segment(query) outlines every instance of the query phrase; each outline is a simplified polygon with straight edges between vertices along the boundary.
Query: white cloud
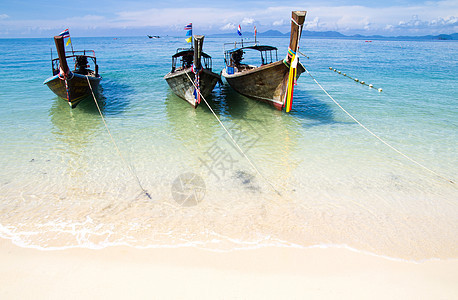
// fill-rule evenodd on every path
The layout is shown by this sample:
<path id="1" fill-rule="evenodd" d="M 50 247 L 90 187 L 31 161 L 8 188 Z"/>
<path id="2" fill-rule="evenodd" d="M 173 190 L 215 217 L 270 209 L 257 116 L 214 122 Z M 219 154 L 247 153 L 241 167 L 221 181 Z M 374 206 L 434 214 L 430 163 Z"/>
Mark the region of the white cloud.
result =
<path id="1" fill-rule="evenodd" d="M 343 33 L 384 34 L 426 34 L 446 32 L 458 32 L 457 16 L 458 16 L 458 1 L 440 1 L 434 2 L 419 3 L 412 6 L 371 7 L 363 6 L 336 6 L 330 7 L 324 6 L 310 7 L 306 19 L 305 28 L 312 30 L 315 18 L 318 18 L 316 25 L 317 30 L 335 30 Z M 418 17 L 410 19 L 412 15 Z"/>
<path id="2" fill-rule="evenodd" d="M 453 16 L 446 18 L 441 18 L 435 19 L 428 21 L 421 20 L 417 15 L 413 15 L 410 21 L 400 21 L 397 26 L 398 28 L 409 29 L 416 29 L 435 28 L 458 27 L 458 18 Z"/>
<path id="3" fill-rule="evenodd" d="M 243 25 L 250 25 L 254 24 L 255 20 L 252 18 L 244 18 L 241 23 Z"/>
<path id="4" fill-rule="evenodd" d="M 314 31 L 320 30 L 321 23 L 320 22 L 320 18 L 318 17 L 316 17 L 312 20 L 307 20 L 304 24 L 304 29 Z"/>
<path id="5" fill-rule="evenodd" d="M 219 28 L 224 31 L 233 30 L 236 28 L 236 25 L 232 23 L 229 23 L 221 27 Z"/>
<path id="6" fill-rule="evenodd" d="M 387 31 L 392 31 L 394 28 L 394 26 L 390 24 L 387 25 L 383 28 Z"/>
<path id="7" fill-rule="evenodd" d="M 82 17 L 76 17 L 68 18 L 67 20 L 71 22 L 101 22 L 106 20 L 106 17 L 102 16 L 94 15 L 86 15 Z"/>
<path id="8" fill-rule="evenodd" d="M 240 14 L 236 17 L 232 14 L 216 8 L 169 8 L 157 9 L 153 9 L 138 11 L 127 11 L 119 12 L 114 20 L 113 19 L 112 25 L 116 26 L 121 24 L 124 26 L 136 27 L 145 26 L 153 26 L 172 27 L 177 26 L 181 28 L 184 23 L 192 22 L 198 28 L 199 26 L 222 25 L 230 20 L 242 20 L 244 14 Z M 224 15 L 224 19 L 220 17 Z"/>
<path id="9" fill-rule="evenodd" d="M 164 32 L 180 32 L 184 24 L 192 22 L 196 32 L 209 33 L 223 31 L 234 30 L 238 24 L 247 25 L 256 24 L 258 31 L 262 32 L 273 28 L 285 32 L 290 31 L 291 6 L 298 7 L 305 5 L 297 0 L 293 0 L 290 6 L 276 6 L 251 8 L 246 10 L 219 5 L 214 7 L 155 8 L 139 10 L 120 10 L 116 13 L 109 15 L 89 15 L 51 20 L 47 19 L 21 20 L 15 17 L 14 20 L 5 14 L 0 14 L 0 19 L 3 31 L 18 32 L 39 31 L 54 29 L 60 30 L 64 27 L 85 30 L 91 35 L 90 28 L 103 28 L 110 29 L 114 32 L 121 31 L 125 29 L 139 29 L 151 27 L 159 28 Z M 333 30 L 348 34 L 360 33 L 365 34 L 422 34 L 458 32 L 458 1 L 453 0 L 433 2 L 420 2 L 416 4 L 407 6 L 380 6 L 375 7 L 358 5 L 345 5 L 337 6 L 320 3 L 315 6 L 311 3 L 307 7 L 308 11 L 303 29 L 321 31 Z"/>

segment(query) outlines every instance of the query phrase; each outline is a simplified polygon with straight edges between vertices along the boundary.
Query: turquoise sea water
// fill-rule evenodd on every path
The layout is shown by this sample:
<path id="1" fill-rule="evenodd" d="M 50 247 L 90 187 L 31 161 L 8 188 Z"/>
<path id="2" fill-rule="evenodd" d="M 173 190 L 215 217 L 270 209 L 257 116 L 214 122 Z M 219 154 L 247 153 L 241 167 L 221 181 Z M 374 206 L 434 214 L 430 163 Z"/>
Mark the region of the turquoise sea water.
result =
<path id="1" fill-rule="evenodd" d="M 238 95 L 225 83 L 216 87 L 208 102 L 260 172 L 260 176 L 230 142 L 225 132 L 205 104 L 195 109 L 172 93 L 163 77 L 169 71 L 176 48 L 187 46 L 183 38 L 149 39 L 145 37 L 95 38 L 73 37 L 74 49 L 93 49 L 96 53 L 102 79 L 99 101 L 103 114 L 120 151 L 152 198 L 142 194 L 137 181 L 116 152 L 95 105 L 90 97 L 73 110 L 41 83 L 51 75 L 50 51 L 53 39 L 0 39 L 0 46 L 0 195 L 0 235 L 22 246 L 50 249 L 85 247 L 97 248 L 121 244 L 139 247 L 164 247 L 189 245 L 218 250 L 270 245 L 304 247 L 321 246 L 347 247 L 388 257 L 415 260 L 458 257 L 458 190 L 456 186 L 413 163 L 375 138 L 352 120 L 304 72 L 296 85 L 293 111 L 288 114 Z M 300 51 L 309 56 L 300 60 L 319 83 L 353 116 L 388 143 L 411 158 L 444 177 L 457 181 L 458 69 L 458 42 L 377 41 L 322 39 L 302 39 Z M 197 174 L 204 184 L 196 205 L 179 205 L 174 184 L 181 174 Z M 219 72 L 223 67 L 223 44 L 232 39 L 206 37 L 203 50 L 213 57 L 213 70 Z M 287 38 L 265 38 L 260 42 L 279 47 L 279 58 L 286 56 Z M 371 89 L 334 72 L 329 66 L 373 85 L 378 89 Z"/>

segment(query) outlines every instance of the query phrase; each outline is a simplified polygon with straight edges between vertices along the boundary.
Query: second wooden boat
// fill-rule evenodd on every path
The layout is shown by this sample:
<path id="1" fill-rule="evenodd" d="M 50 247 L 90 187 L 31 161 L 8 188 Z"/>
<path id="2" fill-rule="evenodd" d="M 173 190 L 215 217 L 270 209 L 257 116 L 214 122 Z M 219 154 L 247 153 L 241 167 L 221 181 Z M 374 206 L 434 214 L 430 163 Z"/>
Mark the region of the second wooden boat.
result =
<path id="1" fill-rule="evenodd" d="M 176 53 L 172 57 L 172 70 L 164 77 L 171 89 L 175 94 L 189 103 L 196 108 L 200 103 L 201 98 L 200 95 L 206 97 L 210 95 L 217 82 L 221 80 L 219 74 L 212 72 L 212 61 L 210 56 L 202 51 L 204 36 L 200 35 L 194 35 L 194 47 L 187 49 L 179 48 Z"/>
<path id="2" fill-rule="evenodd" d="M 96 91 L 102 78 L 99 74 L 95 54 L 93 50 L 73 51 L 72 49 L 71 55 L 66 55 L 63 36 L 55 36 L 54 39 L 58 55 L 58 58 L 51 58 L 53 76 L 45 80 L 44 83 L 59 97 L 67 101 L 72 108 L 75 108 L 81 100 L 92 94 L 88 83 L 88 79 L 94 92 Z M 71 72 L 67 63 L 67 59 L 73 59 L 75 63 L 74 69 Z M 90 69 L 89 61 L 91 61 L 94 67 L 94 71 Z"/>
<path id="3" fill-rule="evenodd" d="M 270 46 L 257 44 L 244 46 L 243 42 L 238 46 L 236 42 L 233 49 L 225 51 L 225 60 L 226 66 L 221 73 L 231 87 L 239 93 L 253 99 L 269 103 L 279 110 L 285 109 L 287 111 L 291 110 L 292 98 L 292 93 L 294 82 L 305 69 L 297 59 L 296 53 L 298 49 L 299 40 L 305 18 L 306 11 L 292 11 L 290 43 L 289 47 L 288 56 L 283 60 L 278 60 L 277 48 Z M 261 62 L 260 66 L 250 65 L 242 63 L 243 56 L 247 50 L 260 52 Z M 295 70 L 292 72 L 292 65 Z M 288 106 L 288 99 L 291 101 Z"/>

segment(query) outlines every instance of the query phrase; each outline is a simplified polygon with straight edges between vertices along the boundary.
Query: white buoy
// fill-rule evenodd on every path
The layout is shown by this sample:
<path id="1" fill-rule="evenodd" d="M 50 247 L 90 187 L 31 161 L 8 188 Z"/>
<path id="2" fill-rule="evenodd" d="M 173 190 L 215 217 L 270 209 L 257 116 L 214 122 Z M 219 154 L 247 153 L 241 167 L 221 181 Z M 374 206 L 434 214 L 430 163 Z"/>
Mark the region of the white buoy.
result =
<path id="1" fill-rule="evenodd" d="M 332 70 L 335 72 L 338 70 L 334 69 Z"/>
<path id="2" fill-rule="evenodd" d="M 364 85 L 366 83 L 363 81 L 359 82 Z"/>
<path id="3" fill-rule="evenodd" d="M 334 68 L 330 67 L 328 68 L 331 70 Z"/>
<path id="4" fill-rule="evenodd" d="M 381 92 L 382 92 L 382 88 L 379 88 L 378 91 Z"/>
<path id="5" fill-rule="evenodd" d="M 360 81 L 356 78 L 353 80 L 356 82 Z"/>
<path id="6" fill-rule="evenodd" d="M 347 76 L 346 72 L 345 74 L 344 72 L 343 76 Z"/>
<path id="7" fill-rule="evenodd" d="M 371 84 L 368 85 L 370 86 L 368 87 L 373 88 L 373 85 Z"/>
<path id="8" fill-rule="evenodd" d="M 338 74 L 341 74 L 341 71 L 338 71 Z"/>

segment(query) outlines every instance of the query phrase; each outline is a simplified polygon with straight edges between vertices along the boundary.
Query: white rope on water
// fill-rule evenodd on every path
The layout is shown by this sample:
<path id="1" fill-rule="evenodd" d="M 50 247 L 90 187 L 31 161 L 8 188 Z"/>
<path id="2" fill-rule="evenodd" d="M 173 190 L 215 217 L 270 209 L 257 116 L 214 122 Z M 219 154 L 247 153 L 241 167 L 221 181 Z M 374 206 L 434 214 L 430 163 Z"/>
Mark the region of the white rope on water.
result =
<path id="1" fill-rule="evenodd" d="M 313 80 L 326 94 L 334 103 L 352 119 L 359 125 L 377 139 L 384 144 L 394 151 L 401 155 L 408 160 L 417 165 L 437 176 L 443 179 L 452 184 L 454 184 L 454 181 L 443 176 L 425 166 L 419 162 L 411 158 L 378 136 L 360 122 L 347 111 L 330 95 L 312 75 L 308 70 L 304 67 L 307 73 Z"/>
<path id="2" fill-rule="evenodd" d="M 302 53 L 299 48 L 298 48 L 297 52 L 303 56 L 308 59 L 310 59 L 310 57 Z"/>
<path id="3" fill-rule="evenodd" d="M 248 157 L 235 140 L 232 136 L 219 118 L 208 103 L 205 98 L 197 88 L 193 81 L 187 72 L 185 72 L 185 73 L 190 81 L 193 85 L 196 90 L 204 101 L 216 119 L 228 135 L 233 143 L 243 155 L 245 158 L 249 163 L 254 170 L 264 179 L 277 194 L 281 196 L 281 194 L 266 177 L 264 177 L 260 171 L 258 169 Z"/>
<path id="4" fill-rule="evenodd" d="M 125 165 L 127 166 L 133 176 L 136 180 L 140 188 L 146 196 L 150 199 L 152 199 L 150 195 L 143 187 L 138 177 L 132 168 L 126 161 L 123 156 L 109 129 L 97 102 L 88 76 L 86 74 L 86 78 L 92 94 L 93 98 L 98 110 L 106 129 L 117 152 L 120 157 Z"/>

